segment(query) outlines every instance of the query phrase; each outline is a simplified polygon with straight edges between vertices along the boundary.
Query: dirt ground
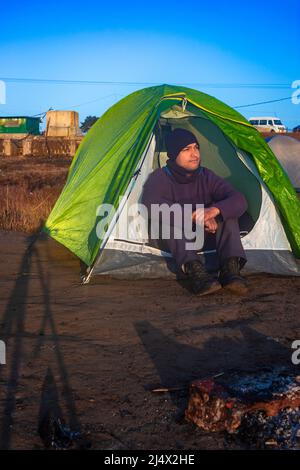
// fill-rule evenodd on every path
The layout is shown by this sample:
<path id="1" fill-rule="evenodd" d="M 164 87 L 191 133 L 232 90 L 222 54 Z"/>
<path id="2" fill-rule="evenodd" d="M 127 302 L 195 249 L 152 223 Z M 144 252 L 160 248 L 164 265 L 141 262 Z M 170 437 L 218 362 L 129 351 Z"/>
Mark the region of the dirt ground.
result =
<path id="1" fill-rule="evenodd" d="M 7 365 L 0 365 L 0 449 L 43 449 L 44 445 L 38 433 L 38 422 L 48 409 L 59 414 L 73 431 L 81 431 L 90 441 L 92 449 L 207 449 L 248 448 L 247 443 L 228 440 L 225 434 L 208 434 L 183 419 L 188 397 L 186 387 L 191 380 L 217 374 L 226 371 L 247 370 L 278 365 L 291 365 L 291 342 L 300 338 L 299 318 L 300 278 L 274 276 L 263 274 L 248 277 L 251 292 L 246 297 L 235 297 L 222 291 L 213 296 L 201 298 L 194 297 L 183 285 L 171 280 L 120 281 L 104 277 L 94 278 L 89 285 L 80 286 L 78 260 L 54 241 L 41 238 L 29 247 L 34 238 L 20 233 L 0 232 L 0 339 L 5 341 L 7 349 Z M 159 394 L 151 392 L 154 387 L 182 387 L 176 392 Z"/>

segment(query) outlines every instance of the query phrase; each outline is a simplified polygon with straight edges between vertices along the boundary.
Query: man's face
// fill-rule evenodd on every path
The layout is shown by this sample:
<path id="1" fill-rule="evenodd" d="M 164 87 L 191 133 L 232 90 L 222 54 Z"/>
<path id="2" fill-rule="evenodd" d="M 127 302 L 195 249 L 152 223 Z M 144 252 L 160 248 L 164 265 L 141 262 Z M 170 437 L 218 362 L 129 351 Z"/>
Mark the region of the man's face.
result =
<path id="1" fill-rule="evenodd" d="M 201 159 L 200 158 L 200 152 L 199 145 L 196 143 L 192 143 L 183 148 L 178 155 L 176 159 L 176 163 L 180 166 L 187 170 L 191 170 L 189 171 L 195 170 L 199 167 Z"/>

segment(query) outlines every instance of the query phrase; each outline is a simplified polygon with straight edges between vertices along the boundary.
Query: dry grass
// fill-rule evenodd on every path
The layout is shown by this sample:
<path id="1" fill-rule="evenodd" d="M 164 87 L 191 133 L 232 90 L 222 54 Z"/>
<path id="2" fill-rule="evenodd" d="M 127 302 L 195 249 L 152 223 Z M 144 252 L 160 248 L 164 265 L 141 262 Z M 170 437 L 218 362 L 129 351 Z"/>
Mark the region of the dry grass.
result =
<path id="1" fill-rule="evenodd" d="M 42 227 L 61 191 L 65 182 L 70 163 L 70 159 L 53 160 L 45 159 L 30 159 L 13 158 L 0 160 L 0 229 L 21 231 L 29 233 L 33 233 L 37 231 Z"/>

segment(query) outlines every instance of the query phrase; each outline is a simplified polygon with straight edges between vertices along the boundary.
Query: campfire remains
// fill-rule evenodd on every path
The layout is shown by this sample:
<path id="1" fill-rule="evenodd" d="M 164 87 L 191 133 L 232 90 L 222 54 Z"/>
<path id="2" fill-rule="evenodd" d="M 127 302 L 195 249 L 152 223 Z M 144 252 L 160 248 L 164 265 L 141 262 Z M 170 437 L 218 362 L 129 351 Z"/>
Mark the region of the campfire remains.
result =
<path id="1" fill-rule="evenodd" d="M 234 433 L 245 442 L 258 448 L 271 446 L 285 448 L 293 448 L 300 443 L 300 377 L 283 369 L 275 369 L 256 372 L 225 374 L 218 378 L 193 381 L 190 386 L 190 396 L 188 406 L 185 415 L 187 419 L 206 431 L 213 432 L 225 431 L 230 434 Z"/>

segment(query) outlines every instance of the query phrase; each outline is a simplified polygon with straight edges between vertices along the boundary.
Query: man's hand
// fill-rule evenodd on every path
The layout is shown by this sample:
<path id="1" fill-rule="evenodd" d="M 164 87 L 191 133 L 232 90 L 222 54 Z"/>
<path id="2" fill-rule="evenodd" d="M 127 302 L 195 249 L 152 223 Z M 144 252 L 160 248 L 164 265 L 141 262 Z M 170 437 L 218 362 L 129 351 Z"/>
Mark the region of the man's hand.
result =
<path id="1" fill-rule="evenodd" d="M 211 220 L 216 218 L 220 213 L 219 209 L 215 207 L 209 207 L 211 208 L 199 209 L 195 210 L 192 215 L 192 220 L 197 223 L 206 226 L 207 222 Z"/>
<path id="2" fill-rule="evenodd" d="M 210 233 L 216 233 L 218 226 L 218 225 L 215 219 L 209 219 L 204 225 L 205 231 L 206 231 Z"/>

